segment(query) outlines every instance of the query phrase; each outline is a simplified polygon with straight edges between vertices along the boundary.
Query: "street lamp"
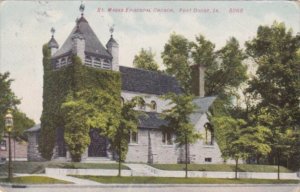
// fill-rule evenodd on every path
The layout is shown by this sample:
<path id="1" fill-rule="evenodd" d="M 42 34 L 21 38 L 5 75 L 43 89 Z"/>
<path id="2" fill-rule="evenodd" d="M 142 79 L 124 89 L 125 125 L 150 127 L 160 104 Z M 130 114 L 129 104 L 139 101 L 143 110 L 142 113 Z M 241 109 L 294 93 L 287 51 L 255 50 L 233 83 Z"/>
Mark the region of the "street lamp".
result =
<path id="1" fill-rule="evenodd" d="M 8 179 L 10 183 L 12 180 L 12 162 L 11 145 L 11 134 L 13 127 L 13 117 L 10 110 L 8 110 L 6 115 L 5 116 L 5 127 L 8 134 L 9 144 L 9 155 L 8 172 Z"/>

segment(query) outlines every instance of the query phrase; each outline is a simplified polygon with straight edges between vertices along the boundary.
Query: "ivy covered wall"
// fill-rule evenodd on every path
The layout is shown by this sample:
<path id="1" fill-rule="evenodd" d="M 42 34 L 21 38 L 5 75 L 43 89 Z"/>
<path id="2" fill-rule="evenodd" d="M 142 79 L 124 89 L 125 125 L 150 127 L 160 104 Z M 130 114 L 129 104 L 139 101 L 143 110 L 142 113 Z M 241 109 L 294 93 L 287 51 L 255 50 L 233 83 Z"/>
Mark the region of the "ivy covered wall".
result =
<path id="1" fill-rule="evenodd" d="M 41 135 L 39 141 L 39 149 L 42 155 L 46 159 L 51 159 L 57 136 L 55 131 L 59 128 L 64 130 L 65 124 L 67 123 L 63 113 L 62 106 L 66 100 L 68 95 L 76 95 L 76 93 L 82 92 L 88 90 L 100 91 L 109 94 L 115 106 L 113 107 L 108 107 L 104 108 L 106 113 L 115 113 L 120 111 L 121 105 L 120 101 L 121 93 L 121 81 L 119 72 L 117 72 L 92 68 L 82 65 L 80 58 L 76 56 L 72 56 L 72 64 L 53 71 L 53 68 L 51 62 L 51 52 L 46 43 L 43 47 L 44 84 L 43 91 L 43 110 L 41 118 Z M 90 104 L 92 99 L 88 98 Z M 86 129 L 90 129 L 90 127 L 86 127 Z M 118 124 L 118 121 L 113 123 Z"/>

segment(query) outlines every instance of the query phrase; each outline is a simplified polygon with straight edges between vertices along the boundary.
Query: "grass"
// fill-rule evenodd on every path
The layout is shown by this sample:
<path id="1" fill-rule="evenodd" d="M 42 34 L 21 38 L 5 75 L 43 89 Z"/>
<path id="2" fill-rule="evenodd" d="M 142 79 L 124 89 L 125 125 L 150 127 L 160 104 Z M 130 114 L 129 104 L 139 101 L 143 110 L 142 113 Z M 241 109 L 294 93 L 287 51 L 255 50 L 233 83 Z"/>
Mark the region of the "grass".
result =
<path id="1" fill-rule="evenodd" d="M 188 166 L 188 170 L 191 171 L 211 171 L 230 172 L 234 172 L 235 170 L 235 165 L 233 164 L 189 164 Z M 238 166 L 238 171 L 241 172 L 277 172 L 277 166 L 269 165 L 260 165 L 246 164 L 242 164 Z M 185 165 L 183 164 L 154 164 L 150 166 L 152 166 L 155 168 L 163 170 L 185 170 Z M 288 173 L 292 172 L 292 171 L 282 166 L 280 168 L 280 172 L 283 173 Z"/>
<path id="2" fill-rule="evenodd" d="M 82 169 L 118 169 L 118 164 L 116 163 L 112 164 L 106 163 L 102 164 L 98 163 L 69 163 L 49 162 L 29 162 L 15 161 L 17 162 L 13 162 L 13 172 L 16 173 L 22 173 L 33 174 L 44 173 L 46 167 L 53 168 L 57 168 Z M 6 176 L 7 174 L 7 164 L 1 164 L 0 167 L 0 176 Z M 124 170 L 126 169 L 130 169 L 126 166 L 122 164 L 122 169 Z"/>
<path id="3" fill-rule="evenodd" d="M 162 177 L 138 177 L 130 176 L 132 177 L 100 176 L 78 176 L 71 175 L 71 176 L 83 179 L 86 179 L 94 181 L 101 183 L 106 183 L 129 184 L 284 184 L 295 184 L 299 183 L 299 180 L 285 180 L 263 179 L 231 179 L 209 178 L 184 178 Z"/>
<path id="4" fill-rule="evenodd" d="M 13 178 L 11 183 L 18 184 L 71 184 L 71 182 L 69 182 L 52 178 L 43 176 L 26 176 L 22 177 L 15 177 Z M 0 182 L 9 182 L 7 178 L 2 178 L 1 177 Z"/>

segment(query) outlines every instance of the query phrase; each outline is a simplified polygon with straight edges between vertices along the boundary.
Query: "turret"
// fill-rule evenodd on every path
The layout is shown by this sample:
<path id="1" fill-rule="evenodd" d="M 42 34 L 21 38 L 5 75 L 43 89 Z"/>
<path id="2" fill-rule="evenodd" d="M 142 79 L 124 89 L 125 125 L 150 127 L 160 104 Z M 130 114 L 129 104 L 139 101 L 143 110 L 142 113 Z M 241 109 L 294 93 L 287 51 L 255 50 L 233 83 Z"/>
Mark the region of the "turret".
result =
<path id="1" fill-rule="evenodd" d="M 58 50 L 59 46 L 57 42 L 54 37 L 55 30 L 52 26 L 51 30 L 52 36 L 49 42 L 48 43 L 48 47 L 49 47 L 51 51 L 51 55 L 52 57 L 57 50 Z"/>
<path id="2" fill-rule="evenodd" d="M 117 71 L 119 71 L 119 45 L 113 37 L 113 34 L 112 34 L 114 30 L 113 27 L 110 28 L 111 36 L 109 40 L 106 45 L 108 52 L 111 54 L 112 58 L 112 70 Z"/>

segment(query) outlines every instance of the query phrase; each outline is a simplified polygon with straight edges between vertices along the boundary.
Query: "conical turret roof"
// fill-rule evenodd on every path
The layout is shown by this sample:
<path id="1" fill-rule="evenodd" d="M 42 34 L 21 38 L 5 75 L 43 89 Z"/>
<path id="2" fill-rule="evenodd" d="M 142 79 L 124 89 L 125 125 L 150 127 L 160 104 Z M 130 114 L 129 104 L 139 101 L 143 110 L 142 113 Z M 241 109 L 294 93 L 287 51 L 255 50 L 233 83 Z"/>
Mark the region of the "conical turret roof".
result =
<path id="1" fill-rule="evenodd" d="M 54 38 L 53 35 L 48 43 L 49 48 L 58 48 L 59 46 L 57 42 Z"/>
<path id="2" fill-rule="evenodd" d="M 59 57 L 61 56 L 70 54 L 72 51 L 72 44 L 73 46 L 72 38 L 74 33 L 79 30 L 83 36 L 83 37 L 85 41 L 85 53 L 94 55 L 98 56 L 102 58 L 112 58 L 111 54 L 109 53 L 99 40 L 94 32 L 88 23 L 86 19 L 82 16 L 77 22 L 77 24 L 73 29 L 71 33 L 66 40 L 59 50 L 52 56 L 55 57 Z"/>

